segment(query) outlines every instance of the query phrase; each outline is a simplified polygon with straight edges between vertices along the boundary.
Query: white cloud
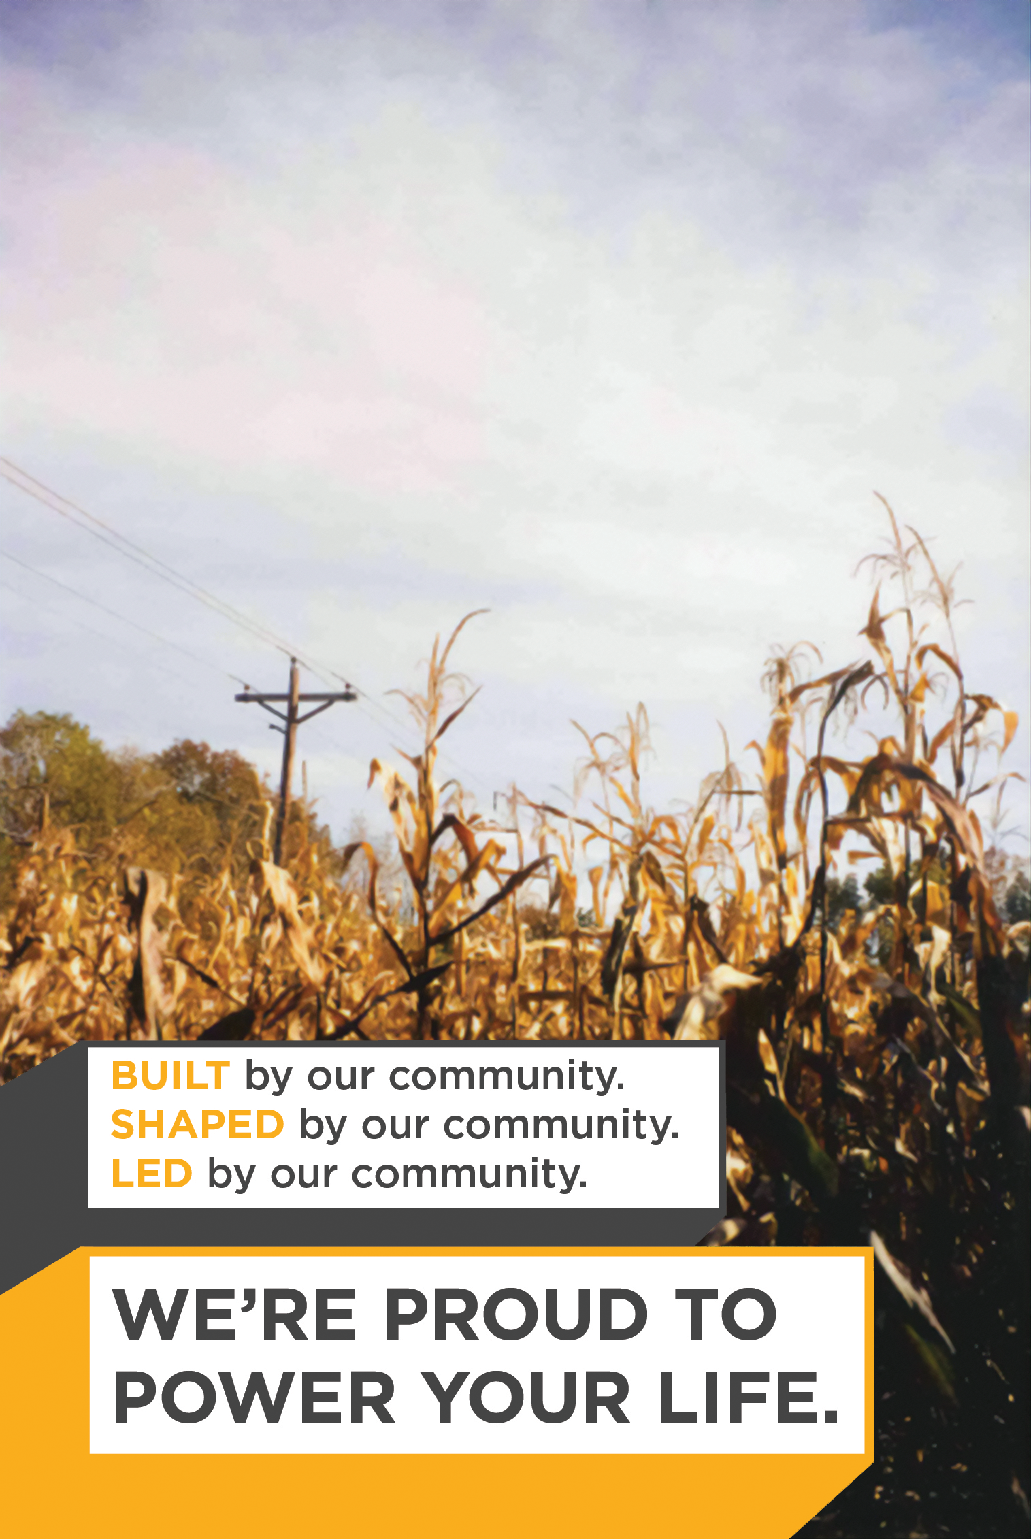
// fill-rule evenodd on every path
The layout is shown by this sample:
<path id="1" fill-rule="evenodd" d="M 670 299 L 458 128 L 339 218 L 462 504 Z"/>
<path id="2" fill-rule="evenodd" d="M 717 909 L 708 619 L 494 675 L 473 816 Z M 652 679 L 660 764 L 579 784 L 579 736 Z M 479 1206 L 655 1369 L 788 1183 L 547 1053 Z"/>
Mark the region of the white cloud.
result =
<path id="1" fill-rule="evenodd" d="M 769 643 L 812 636 L 834 660 L 855 655 L 868 594 L 849 573 L 883 528 L 874 486 L 965 569 L 979 608 L 963 617 L 974 661 L 1013 699 L 1027 687 L 1020 622 L 1026 598 L 1013 576 L 1026 560 L 1026 383 L 1016 340 L 1026 334 L 1025 83 L 934 47 L 916 31 L 874 29 L 863 6 L 710 5 L 679 7 L 483 5 L 341 14 L 337 7 L 163 7 L 74 70 L 37 52 L 11 64 L 8 100 L 22 131 L 7 164 L 8 454 L 315 652 L 345 658 L 372 694 L 406 678 L 434 632 L 483 602 L 494 612 L 470 634 L 460 662 L 488 683 L 480 733 L 464 727 L 464 754 L 488 784 L 557 779 L 576 750 L 566 718 L 607 727 L 640 697 L 656 702 L 674 762 L 662 787 L 673 795 L 709 766 L 716 709 L 759 730 L 756 678 Z M 8 698 L 32 706 L 70 684 L 23 651 Z M 75 681 L 68 705 L 103 731 L 113 731 L 99 667 Z M 5 493 L 22 552 L 57 571 L 44 527 Z M 139 719 L 151 736 L 202 735 L 184 713 L 148 710 L 141 659 Z M 191 624 L 170 592 L 121 592 L 171 628 Z M 110 583 L 108 558 L 78 542 L 63 552 L 82 582 Z M 198 617 L 200 642 L 233 656 L 231 634 Z M 339 820 L 354 797 L 352 767 L 339 766 L 346 793 L 325 800 Z M 233 735 L 212 704 L 200 710 L 208 735 Z"/>

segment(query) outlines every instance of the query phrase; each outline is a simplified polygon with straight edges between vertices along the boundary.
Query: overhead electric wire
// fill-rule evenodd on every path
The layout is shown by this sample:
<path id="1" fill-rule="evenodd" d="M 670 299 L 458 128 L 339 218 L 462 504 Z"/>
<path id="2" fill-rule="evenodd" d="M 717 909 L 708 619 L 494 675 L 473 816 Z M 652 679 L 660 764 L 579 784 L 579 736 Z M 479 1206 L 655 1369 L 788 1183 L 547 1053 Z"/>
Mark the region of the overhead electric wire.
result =
<path id="1" fill-rule="evenodd" d="M 106 633 L 102 632 L 71 615 L 62 612 L 53 606 L 27 597 L 22 591 L 0 578 L 0 586 L 13 594 L 25 603 L 54 616 L 65 622 L 69 622 L 90 634 L 104 640 L 123 654 L 126 650 L 123 644 Z M 142 659 L 147 665 L 164 673 L 192 691 L 196 690 L 193 682 L 182 675 L 148 658 Z"/>
<path id="2" fill-rule="evenodd" d="M 40 570 L 4 548 L 0 546 L 0 558 L 14 562 L 36 576 L 42 578 L 87 603 L 155 640 L 179 652 L 199 665 L 219 673 L 246 688 L 250 687 L 246 680 L 199 656 L 178 644 L 125 616 L 47 573 Z"/>
<path id="3" fill-rule="evenodd" d="M 305 651 L 296 647 L 261 622 L 254 620 L 120 533 L 113 527 L 38 480 L 6 457 L 0 456 L 0 474 L 19 490 L 32 497 L 158 578 L 169 583 L 259 639 L 301 662 L 314 674 L 328 684 L 327 673 L 354 689 L 377 711 L 405 731 L 410 730 L 402 720 L 363 690 Z"/>
<path id="4" fill-rule="evenodd" d="M 365 716 L 375 712 L 406 734 L 413 733 L 413 728 L 357 684 L 306 652 L 295 647 L 261 622 L 252 619 L 119 532 L 113 527 L 38 480 L 6 457 L 0 455 L 0 474 L 11 484 L 158 578 L 170 584 L 253 636 L 298 661 L 317 677 L 328 683 L 327 674 L 352 689 L 367 703 L 369 710 L 356 703 Z M 475 782 L 480 778 L 465 769 L 448 753 L 441 749 L 440 755 Z M 229 676 L 239 682 L 237 675 Z"/>
<path id="5" fill-rule="evenodd" d="M 112 526 L 40 481 L 7 458 L 0 455 L 0 474 L 18 489 L 31 496 L 156 576 L 179 589 L 254 636 L 304 664 L 310 671 L 327 683 L 326 673 L 358 692 L 369 706 L 404 731 L 412 730 L 396 714 L 375 700 L 363 689 L 309 653 L 298 648 L 260 621 L 256 621 L 124 535 Z"/>
<path id="6" fill-rule="evenodd" d="M 310 666 L 310 660 L 275 633 L 227 603 L 117 531 L 112 527 L 37 480 L 5 457 L 0 457 L 0 474 L 18 489 L 40 502 L 161 580 L 169 583 L 259 639 Z M 33 484 L 24 486 L 23 480 Z"/>

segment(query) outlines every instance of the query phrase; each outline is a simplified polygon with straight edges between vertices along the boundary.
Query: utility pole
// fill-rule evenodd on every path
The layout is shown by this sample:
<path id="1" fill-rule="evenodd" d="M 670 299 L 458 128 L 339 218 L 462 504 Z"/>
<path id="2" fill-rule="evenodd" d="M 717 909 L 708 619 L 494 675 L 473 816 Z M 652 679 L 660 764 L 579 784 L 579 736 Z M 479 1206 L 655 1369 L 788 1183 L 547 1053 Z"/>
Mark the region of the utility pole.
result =
<path id="1" fill-rule="evenodd" d="M 291 658 L 289 689 L 287 693 L 260 693 L 249 691 L 235 696 L 236 702 L 257 703 L 286 724 L 281 727 L 270 723 L 270 729 L 283 733 L 284 742 L 279 803 L 275 834 L 274 861 L 276 865 L 282 864 L 282 854 L 291 796 L 291 788 L 297 727 L 340 701 L 352 702 L 357 699 L 357 693 L 349 687 L 342 692 L 326 693 L 300 693 L 297 659 Z M 321 702 L 312 710 L 303 715 L 297 714 L 301 702 Z M 268 702 L 286 702 L 286 712 L 281 711 Z"/>

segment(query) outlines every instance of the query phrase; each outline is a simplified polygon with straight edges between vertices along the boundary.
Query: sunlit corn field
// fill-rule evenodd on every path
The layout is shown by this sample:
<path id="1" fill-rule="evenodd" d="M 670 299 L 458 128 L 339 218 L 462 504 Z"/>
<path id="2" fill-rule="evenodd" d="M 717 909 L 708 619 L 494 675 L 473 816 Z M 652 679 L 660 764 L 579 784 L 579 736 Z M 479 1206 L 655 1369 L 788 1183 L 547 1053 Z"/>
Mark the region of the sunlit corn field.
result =
<path id="1" fill-rule="evenodd" d="M 879 1462 L 813 1533 L 1002 1534 L 1024 1532 L 1027 1370 L 1028 922 L 1002 910 L 995 839 L 1016 717 L 964 674 L 953 631 L 954 594 L 918 536 L 895 525 L 892 540 L 871 562 L 876 585 L 853 663 L 828 669 L 809 646 L 777 653 L 766 666 L 771 718 L 748 747 L 713 770 L 686 811 L 654 812 L 642 798 L 649 723 L 641 707 L 615 732 L 583 733 L 575 800 L 566 808 L 530 801 L 514 788 L 503 816 L 486 814 L 437 767 L 442 738 L 474 701 L 452 658 L 474 632 L 435 645 L 419 687 L 404 696 L 422 736 L 422 752 L 370 766 L 392 819 L 396 858 L 366 839 L 349 845 L 331 862 L 303 819 L 293 821 L 282 868 L 270 860 L 271 800 L 244 866 L 197 861 L 176 872 L 139 866 L 130 825 L 85 849 L 73 830 L 45 823 L 20 856 L 15 902 L 4 918 L 0 1075 L 7 1080 L 79 1039 L 616 1039 L 722 1038 L 727 1042 L 729 1210 L 709 1244 L 873 1244 L 878 1255 Z"/>

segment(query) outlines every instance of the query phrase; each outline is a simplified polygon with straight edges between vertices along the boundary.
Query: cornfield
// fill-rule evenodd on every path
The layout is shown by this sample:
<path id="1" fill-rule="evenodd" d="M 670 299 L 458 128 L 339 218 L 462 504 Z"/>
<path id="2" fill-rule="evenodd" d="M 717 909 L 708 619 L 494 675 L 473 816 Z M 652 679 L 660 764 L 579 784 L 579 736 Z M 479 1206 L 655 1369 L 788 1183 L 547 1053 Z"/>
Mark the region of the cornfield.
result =
<path id="1" fill-rule="evenodd" d="M 1000 796 L 1017 717 L 967 684 L 953 633 L 954 592 L 917 534 L 900 528 L 888 508 L 892 534 L 863 631 L 870 657 L 810 678 L 811 648 L 777 653 L 764 676 L 773 709 L 750 775 L 727 754 L 687 811 L 654 813 L 642 798 L 649 723 L 642 707 L 616 733 L 586 733 L 574 799 L 566 810 L 512 792 L 503 823 L 437 772 L 442 738 L 473 701 L 466 679 L 449 668 L 462 625 L 431 653 L 422 687 L 405 695 L 423 745 L 398 767 L 376 760 L 370 768 L 391 816 L 402 875 L 386 878 L 369 839 L 347 845 L 333 869 L 299 822 L 282 868 L 270 861 L 271 802 L 247 877 L 200 862 L 171 875 L 135 865 L 130 828 L 83 849 L 72 829 L 44 828 L 20 861 L 16 900 L 4 918 L 0 1077 L 7 1080 L 75 1041 L 135 1037 L 303 1039 L 723 1039 L 727 1042 L 729 1212 L 707 1244 L 873 1244 L 878 1262 L 878 1451 L 874 1468 L 810 1527 L 812 1534 L 1005 1535 L 1025 1532 L 1027 1395 L 1028 921 L 1007 922 L 977 806 Z M 874 752 L 846 758 L 863 725 L 872 726 Z M 869 871 L 868 899 L 846 874 Z"/>

